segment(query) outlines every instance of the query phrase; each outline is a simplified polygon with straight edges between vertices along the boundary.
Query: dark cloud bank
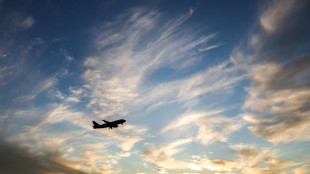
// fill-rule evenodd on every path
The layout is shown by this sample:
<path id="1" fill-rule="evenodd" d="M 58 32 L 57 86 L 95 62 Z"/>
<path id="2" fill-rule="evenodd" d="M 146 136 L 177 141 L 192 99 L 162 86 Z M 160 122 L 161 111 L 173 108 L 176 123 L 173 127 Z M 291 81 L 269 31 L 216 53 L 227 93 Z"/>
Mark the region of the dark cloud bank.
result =
<path id="1" fill-rule="evenodd" d="M 84 172 L 79 171 L 72 168 L 66 165 L 64 161 L 61 157 L 59 153 L 55 152 L 56 153 L 46 153 L 43 155 L 34 155 L 18 145 L 17 144 L 9 143 L 1 139 L 0 142 L 0 174 L 40 174 L 55 173 L 78 174 L 83 174 Z"/>
<path id="2" fill-rule="evenodd" d="M 309 131 L 310 115 L 310 53 L 309 49 L 310 41 L 310 26 L 309 22 L 310 10 L 310 1 L 296 0 L 294 1 L 270 1 L 266 3 L 259 18 L 260 24 L 249 36 L 248 44 L 244 47 L 239 47 L 234 50 L 232 58 L 236 66 L 244 67 L 250 73 L 252 84 L 248 90 L 249 95 L 245 103 L 245 108 L 251 110 L 253 114 L 244 118 L 251 123 L 250 129 L 257 135 L 263 137 L 276 144 L 280 142 L 286 143 L 297 140 L 301 141 L 310 140 Z"/>

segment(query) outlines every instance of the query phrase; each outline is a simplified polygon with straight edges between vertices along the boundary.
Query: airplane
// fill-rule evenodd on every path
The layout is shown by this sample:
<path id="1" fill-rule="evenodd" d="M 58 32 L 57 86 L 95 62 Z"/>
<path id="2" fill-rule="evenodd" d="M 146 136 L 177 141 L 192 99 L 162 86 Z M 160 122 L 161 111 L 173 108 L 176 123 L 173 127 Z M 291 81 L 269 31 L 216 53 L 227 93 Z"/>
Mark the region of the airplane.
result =
<path id="1" fill-rule="evenodd" d="M 118 126 L 118 124 L 122 124 L 126 122 L 126 120 L 122 119 L 121 119 L 114 121 L 110 122 L 105 120 L 101 120 L 105 122 L 105 124 L 99 125 L 97 122 L 93 121 L 92 120 L 93 126 L 93 128 L 96 129 L 101 128 L 105 128 L 109 127 L 110 129 L 115 128 L 119 127 Z"/>

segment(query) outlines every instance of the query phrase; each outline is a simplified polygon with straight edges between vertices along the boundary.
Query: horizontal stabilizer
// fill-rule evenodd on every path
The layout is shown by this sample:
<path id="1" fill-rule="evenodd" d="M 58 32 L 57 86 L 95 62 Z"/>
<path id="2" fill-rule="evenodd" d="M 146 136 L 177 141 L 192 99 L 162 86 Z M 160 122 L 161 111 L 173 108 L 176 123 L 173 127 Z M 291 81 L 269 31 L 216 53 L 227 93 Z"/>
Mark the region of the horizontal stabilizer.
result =
<path id="1" fill-rule="evenodd" d="M 103 121 L 107 124 L 111 123 L 110 122 L 105 120 L 101 120 Z"/>

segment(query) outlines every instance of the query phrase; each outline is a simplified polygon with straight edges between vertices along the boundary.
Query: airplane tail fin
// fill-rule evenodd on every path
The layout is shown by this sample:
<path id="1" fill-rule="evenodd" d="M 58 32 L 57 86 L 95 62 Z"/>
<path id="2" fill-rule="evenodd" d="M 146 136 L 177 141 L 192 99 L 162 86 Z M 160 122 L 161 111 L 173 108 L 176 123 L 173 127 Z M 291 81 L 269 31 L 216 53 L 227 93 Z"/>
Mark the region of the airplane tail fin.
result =
<path id="1" fill-rule="evenodd" d="M 95 128 L 100 125 L 96 122 L 94 121 L 92 121 L 93 125 L 93 128 Z"/>

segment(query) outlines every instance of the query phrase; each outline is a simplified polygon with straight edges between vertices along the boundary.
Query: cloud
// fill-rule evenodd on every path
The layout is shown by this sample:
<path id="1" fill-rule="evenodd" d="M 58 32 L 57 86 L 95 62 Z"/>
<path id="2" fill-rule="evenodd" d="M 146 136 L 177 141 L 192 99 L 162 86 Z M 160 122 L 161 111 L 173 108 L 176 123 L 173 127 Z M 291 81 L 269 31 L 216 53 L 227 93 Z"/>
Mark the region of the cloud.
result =
<path id="1" fill-rule="evenodd" d="M 160 168 L 156 169 L 157 172 L 161 174 L 163 174 L 167 173 L 167 170 L 163 168 Z"/>
<path id="2" fill-rule="evenodd" d="M 249 73 L 252 82 L 248 90 L 248 96 L 244 104 L 244 109 L 254 112 L 243 118 L 253 125 L 248 128 L 254 133 L 259 136 L 267 139 L 274 144 L 287 143 L 294 141 L 306 141 L 310 139 L 309 134 L 309 114 L 310 102 L 309 98 L 310 90 L 309 86 L 310 82 L 308 78 L 310 74 L 309 61 L 309 54 L 308 50 L 298 51 L 309 43 L 310 36 L 308 31 L 306 31 L 304 25 L 305 13 L 309 13 L 309 1 L 296 1 L 285 2 L 287 1 L 274 1 L 266 3 L 260 16 L 260 23 L 264 30 L 257 30 L 249 34 L 249 43 L 245 46 L 239 46 L 234 49 L 231 58 L 236 67 L 242 68 Z"/>
<path id="3" fill-rule="evenodd" d="M 9 15 L 8 16 L 9 24 L 11 28 L 12 29 L 17 31 L 21 29 L 28 29 L 32 27 L 35 23 L 35 19 L 30 15 L 26 15 L 21 13 L 13 13 Z"/>
<path id="4" fill-rule="evenodd" d="M 239 144 L 241 145 L 233 145 L 229 147 L 236 153 L 236 157 L 230 160 L 216 159 L 209 159 L 205 157 L 203 158 L 195 156 L 192 161 L 196 166 L 213 171 L 217 172 L 232 173 L 255 173 L 259 174 L 264 173 L 286 173 L 284 169 L 297 166 L 299 164 L 290 161 L 278 160 L 275 153 L 269 149 L 265 148 L 260 149 L 252 145 L 245 145 Z"/>
<path id="5" fill-rule="evenodd" d="M 76 152 L 81 153 L 79 157 L 75 159 L 80 161 L 80 165 L 79 167 L 84 171 L 88 173 L 93 173 L 104 174 L 109 173 L 107 174 L 114 173 L 118 173 L 119 171 L 120 170 L 113 169 L 113 165 L 117 165 L 119 159 L 126 157 L 127 156 L 121 153 L 111 154 L 109 154 L 106 150 L 106 145 L 108 144 L 101 142 L 97 142 L 92 144 L 82 145 L 83 149 L 82 151 L 78 151 Z"/>
<path id="6" fill-rule="evenodd" d="M 67 50 L 65 49 L 60 49 L 60 53 L 65 57 L 65 61 L 70 62 L 74 60 L 74 57 L 70 55 L 69 54 Z M 53 43 L 65 40 L 69 40 L 66 38 L 58 38 L 53 40 L 49 43 Z"/>
<path id="7" fill-rule="evenodd" d="M 253 80 L 261 90 L 266 90 L 270 89 L 271 90 L 294 89 L 299 89 L 310 85 L 310 83 L 306 76 L 310 73 L 310 69 L 309 67 L 310 63 L 309 58 L 310 60 L 310 55 L 306 54 L 298 57 L 294 57 L 294 59 L 286 62 L 282 64 L 270 62 L 270 63 L 261 64 L 253 65 L 252 69 L 251 76 Z"/>
<path id="8" fill-rule="evenodd" d="M 5 51 L 0 51 L 0 58 L 4 58 L 8 55 L 7 54 Z"/>
<path id="9" fill-rule="evenodd" d="M 71 56 L 66 56 L 65 59 L 66 61 L 70 62 L 74 60 L 75 59 Z"/>
<path id="10" fill-rule="evenodd" d="M 281 173 L 285 174 L 294 171 L 308 171 L 304 168 L 301 169 L 295 168 L 301 164 L 294 162 L 287 160 L 282 160 L 278 159 L 277 154 L 270 149 L 266 148 L 258 148 L 253 145 L 246 145 L 242 144 L 236 145 L 230 145 L 233 155 L 231 159 L 209 159 L 208 157 L 192 156 L 192 159 L 184 161 L 175 158 L 173 157 L 185 149 L 181 147 L 188 143 L 192 142 L 194 140 L 189 138 L 190 139 L 180 139 L 176 141 L 156 146 L 152 144 L 146 144 L 147 149 L 143 152 L 142 157 L 146 160 L 154 164 L 162 169 L 170 171 L 180 171 L 178 170 L 187 171 L 211 171 L 221 173 L 255 173 L 259 174 L 266 173 L 274 173 L 278 174 Z"/>
<path id="11" fill-rule="evenodd" d="M 268 118 L 260 118 L 260 115 L 254 115 L 243 118 L 251 123 L 256 125 L 255 127 L 251 127 L 251 129 L 254 133 L 263 137 L 267 137 L 270 141 L 276 144 L 280 142 L 289 143 L 287 142 L 302 140 L 309 140 L 310 138 L 308 132 L 309 126 L 309 121 L 308 116 L 310 104 L 310 90 L 308 87 L 310 82 L 306 77 L 310 74 L 309 61 L 309 56 L 307 55 L 295 59 L 281 65 L 271 63 L 263 65 L 255 65 L 252 70 L 253 73 L 252 78 L 256 86 L 249 89 L 249 96 L 247 101 L 245 102 L 244 107 L 262 113 L 268 113 L 275 116 Z"/>
<path id="12" fill-rule="evenodd" d="M 57 99 L 62 100 L 66 97 L 62 94 L 62 92 L 58 90 L 49 90 L 48 93 L 48 97 L 52 98 L 53 99 Z"/>
<path id="13" fill-rule="evenodd" d="M 114 138 L 118 141 L 117 146 L 121 148 L 122 150 L 127 151 L 131 150 L 136 143 L 143 140 L 143 139 L 147 137 L 146 134 L 146 133 L 148 129 L 141 126 L 135 126 L 128 123 L 125 123 L 127 124 L 123 126 L 123 129 L 115 131 L 116 132 L 110 132 L 109 134 L 105 134 L 108 136 L 114 139 Z"/>
<path id="14" fill-rule="evenodd" d="M 68 41 L 68 38 L 66 37 L 58 37 L 60 38 L 56 38 L 52 40 L 49 42 L 50 44 L 58 42 Z"/>
<path id="15" fill-rule="evenodd" d="M 21 21 L 19 21 L 18 25 L 21 27 L 26 29 L 32 27 L 34 25 L 35 21 L 32 16 L 29 16 L 25 18 Z"/>
<path id="16" fill-rule="evenodd" d="M 206 51 L 217 48 L 222 45 L 218 44 L 216 45 L 212 45 L 204 48 L 200 48 L 199 51 L 202 52 Z"/>
<path id="17" fill-rule="evenodd" d="M 161 133 L 163 133 L 169 130 L 174 129 L 180 127 L 183 129 L 184 126 L 189 124 L 193 124 L 194 123 L 198 121 L 196 120 L 200 120 L 204 117 L 209 117 L 220 113 L 223 111 L 212 111 L 208 112 L 204 112 L 192 113 L 187 113 L 183 115 L 179 116 L 180 117 L 176 120 L 175 120 L 163 128 L 160 132 Z"/>
<path id="18" fill-rule="evenodd" d="M 54 151 L 46 152 L 41 152 L 41 155 L 37 155 L 29 152 L 25 149 L 16 144 L 4 141 L 2 136 L 0 144 L 0 150 L 1 154 L 0 161 L 2 165 L 0 167 L 0 173 L 14 174 L 23 173 L 51 174 L 62 173 L 75 173 L 80 174 L 85 173 L 75 168 L 75 162 L 68 161 L 63 159 L 58 152 L 52 152 Z"/>
<path id="19" fill-rule="evenodd" d="M 191 142 L 192 142 L 192 139 L 188 138 L 189 139 L 181 139 L 174 142 L 161 145 L 160 146 L 148 145 L 147 149 L 143 152 L 142 156 L 144 159 L 153 163 L 160 167 L 167 169 L 183 169 L 187 168 L 191 164 L 188 162 L 180 161 L 172 157 L 176 154 L 183 150 L 183 148 L 178 147 Z"/>
<path id="20" fill-rule="evenodd" d="M 300 167 L 293 170 L 294 174 L 306 174 L 308 170 L 307 166 L 302 166 L 304 167 Z"/>
<path id="21" fill-rule="evenodd" d="M 227 142 L 227 137 L 234 132 L 240 129 L 244 124 L 239 118 L 216 117 L 215 117 L 209 117 L 206 119 L 197 120 L 196 124 L 197 124 L 198 128 L 198 132 L 196 136 L 196 140 L 201 143 L 205 145 L 211 144 L 215 142 Z"/>
<path id="22" fill-rule="evenodd" d="M 186 113 L 180 116 L 175 120 L 174 120 L 169 124 L 160 130 L 159 133 L 162 134 L 170 130 L 176 130 L 179 132 L 188 131 L 190 129 L 185 126 L 191 127 L 189 126 L 197 127 L 198 131 L 194 133 L 195 139 L 198 142 L 205 145 L 211 144 L 215 142 L 227 142 L 227 137 L 235 131 L 239 129 L 243 126 L 243 122 L 238 118 L 234 118 L 222 117 L 218 116 L 224 111 L 217 111 L 200 112 L 192 113 Z"/>
<path id="23" fill-rule="evenodd" d="M 268 3 L 269 6 L 263 13 L 260 17 L 260 20 L 261 24 L 266 31 L 271 32 L 275 31 L 279 25 L 280 24 L 285 21 L 285 18 L 291 13 L 296 10 L 296 3 L 298 3 L 298 0 L 295 0 L 291 1 L 273 1 Z"/>

